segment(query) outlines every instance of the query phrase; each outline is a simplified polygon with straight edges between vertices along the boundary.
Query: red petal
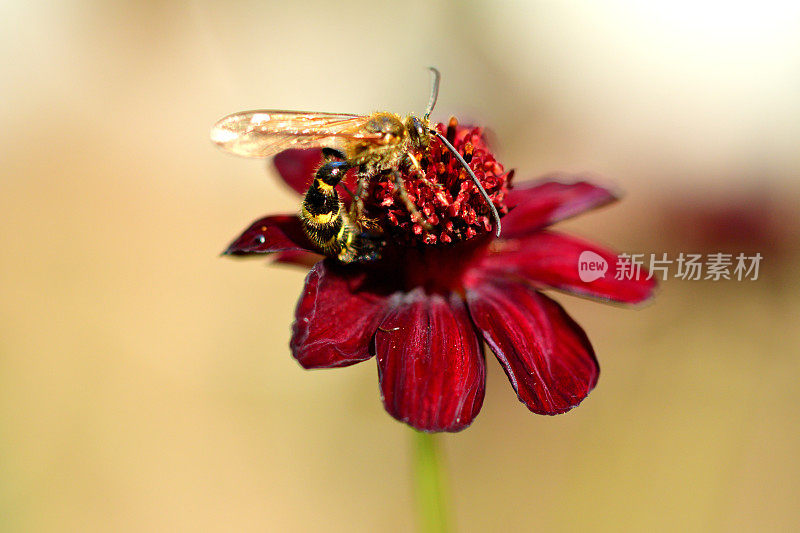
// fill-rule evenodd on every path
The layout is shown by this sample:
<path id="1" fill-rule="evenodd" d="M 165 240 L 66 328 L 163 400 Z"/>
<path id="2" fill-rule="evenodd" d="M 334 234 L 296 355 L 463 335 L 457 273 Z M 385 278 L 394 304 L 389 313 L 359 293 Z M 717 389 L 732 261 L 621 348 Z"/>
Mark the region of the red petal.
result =
<path id="1" fill-rule="evenodd" d="M 487 343 L 498 357 L 520 400 L 534 413 L 553 415 L 563 413 L 577 406 L 595 386 L 599 373 L 599 367 L 588 339 L 583 331 L 556 302 L 539 293 L 527 284 L 504 280 L 494 280 L 467 291 L 467 301 L 472 318 Z"/>
<path id="2" fill-rule="evenodd" d="M 427 295 L 420 288 L 404 295 L 383 321 L 375 336 L 375 350 L 377 354 L 381 390 L 385 408 L 395 418 L 421 431 L 460 431 L 470 424 L 481 408 L 485 389 L 485 366 L 483 353 L 464 304 L 457 296 Z"/>
<path id="3" fill-rule="evenodd" d="M 296 308 L 290 345 L 293 355 L 304 368 L 324 368 L 350 365 L 368 359 L 373 355 L 369 352 L 370 341 L 385 313 L 386 295 L 370 286 L 363 271 L 346 268 L 328 261 L 319 262 L 308 274 L 303 291 Z"/>
<path id="4" fill-rule="evenodd" d="M 322 162 L 322 153 L 320 149 L 290 149 L 277 154 L 274 158 L 274 163 L 278 172 L 285 182 L 293 189 L 300 194 L 305 194 L 311 183 L 314 174 Z"/>
<path id="5" fill-rule="evenodd" d="M 300 219 L 294 215 L 275 215 L 265 217 L 255 221 L 238 237 L 228 247 L 222 254 L 229 255 L 245 255 L 278 252 L 288 250 L 307 250 L 314 251 L 315 249 L 304 233 Z"/>
<path id="6" fill-rule="evenodd" d="M 609 190 L 585 181 L 578 181 L 579 176 L 573 176 L 558 173 L 549 175 L 542 179 L 527 183 L 510 190 L 507 199 L 508 204 L 514 208 L 502 220 L 502 238 L 510 238 L 526 234 L 588 210 L 602 206 L 617 200 L 617 196 Z"/>
<path id="7" fill-rule="evenodd" d="M 657 284 L 655 279 L 645 279 L 649 274 L 645 268 L 641 268 L 639 278 L 627 279 L 627 275 L 617 279 L 617 253 L 578 238 L 551 231 L 540 232 L 516 239 L 496 241 L 493 245 L 494 252 L 485 258 L 480 268 L 519 275 L 539 284 L 578 295 L 624 303 L 638 303 L 651 297 Z M 579 259 L 583 251 L 593 252 L 607 262 L 608 270 L 603 277 L 590 281 L 582 281 L 579 275 Z"/>

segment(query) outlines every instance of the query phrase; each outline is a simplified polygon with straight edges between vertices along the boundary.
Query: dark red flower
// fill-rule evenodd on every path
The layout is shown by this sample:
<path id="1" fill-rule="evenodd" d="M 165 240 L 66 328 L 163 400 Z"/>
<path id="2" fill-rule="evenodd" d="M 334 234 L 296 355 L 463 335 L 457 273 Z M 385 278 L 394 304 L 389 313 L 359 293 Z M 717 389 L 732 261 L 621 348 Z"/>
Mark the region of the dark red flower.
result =
<path id="1" fill-rule="evenodd" d="M 498 358 L 520 400 L 534 413 L 552 415 L 563 413 L 578 405 L 595 386 L 600 369 L 586 334 L 543 289 L 554 289 L 607 301 L 635 303 L 651 297 L 656 281 L 643 278 L 617 280 L 612 274 L 588 283 L 578 276 L 578 256 L 590 250 L 614 266 L 617 253 L 547 228 L 553 223 L 617 200 L 611 191 L 570 176 L 554 175 L 510 189 L 511 175 L 493 158 L 478 129 L 459 127 L 452 121 L 448 127 L 438 126 L 466 159 L 503 217 L 501 238 L 495 238 L 484 200 L 453 158 L 435 142 L 422 162 L 426 181 L 404 172 L 408 193 L 429 224 L 412 220 L 385 177 L 374 179 L 367 202 L 368 213 L 380 220 L 388 242 L 383 259 L 375 263 L 344 265 L 316 254 L 296 215 L 269 216 L 255 221 L 225 252 L 236 255 L 273 253 L 276 261 L 312 266 L 295 312 L 290 346 L 295 359 L 306 369 L 347 366 L 377 356 L 381 394 L 386 410 L 397 419 L 423 431 L 458 431 L 470 425 L 482 406 L 485 388 L 484 341 Z M 274 158 L 282 178 L 298 192 L 305 192 L 321 159 L 319 151 L 290 150 Z"/>

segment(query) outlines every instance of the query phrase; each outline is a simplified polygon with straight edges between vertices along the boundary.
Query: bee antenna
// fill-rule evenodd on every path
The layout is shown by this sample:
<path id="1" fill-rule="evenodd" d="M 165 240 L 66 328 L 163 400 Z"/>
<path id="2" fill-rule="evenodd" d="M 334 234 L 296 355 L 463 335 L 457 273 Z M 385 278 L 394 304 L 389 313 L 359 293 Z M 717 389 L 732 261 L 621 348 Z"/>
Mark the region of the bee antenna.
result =
<path id="1" fill-rule="evenodd" d="M 434 67 L 428 67 L 431 72 L 432 76 L 431 92 L 428 104 L 423 118 L 427 121 L 429 118 L 437 101 L 439 88 L 439 84 L 441 77 L 440 72 Z"/>
<path id="2" fill-rule="evenodd" d="M 496 230 L 495 233 L 498 238 L 500 236 L 501 228 L 501 224 L 499 215 L 494 205 L 483 186 L 465 160 L 452 144 L 448 141 L 446 137 L 437 130 L 433 128 L 429 128 L 430 133 L 436 136 L 457 159 L 462 166 L 467 172 L 489 207 L 494 221 Z"/>

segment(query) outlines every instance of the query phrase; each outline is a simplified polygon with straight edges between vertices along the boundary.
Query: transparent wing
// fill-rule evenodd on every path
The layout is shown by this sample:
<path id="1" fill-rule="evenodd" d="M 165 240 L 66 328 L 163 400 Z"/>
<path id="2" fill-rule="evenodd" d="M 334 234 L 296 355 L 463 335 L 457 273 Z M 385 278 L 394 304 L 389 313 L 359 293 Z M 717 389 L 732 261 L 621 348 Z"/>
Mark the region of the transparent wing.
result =
<path id="1" fill-rule="evenodd" d="M 304 148 L 327 147 L 343 150 L 351 140 L 378 141 L 381 135 L 362 131 L 368 117 L 360 115 L 274 110 L 255 110 L 235 113 L 222 118 L 211 129 L 211 140 L 223 149 L 240 156 L 262 158 L 270 156 L 289 148 Z"/>

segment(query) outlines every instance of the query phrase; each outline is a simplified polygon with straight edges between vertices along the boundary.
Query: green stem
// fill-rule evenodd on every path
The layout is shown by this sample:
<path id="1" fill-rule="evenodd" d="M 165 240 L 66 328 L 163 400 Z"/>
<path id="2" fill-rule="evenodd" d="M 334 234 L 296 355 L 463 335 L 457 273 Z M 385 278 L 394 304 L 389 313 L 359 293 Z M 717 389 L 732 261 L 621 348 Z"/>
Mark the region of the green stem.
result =
<path id="1" fill-rule="evenodd" d="M 439 459 L 439 452 L 435 435 L 422 432 L 415 432 L 414 453 L 414 484 L 420 531 L 427 533 L 439 533 L 448 531 L 446 500 L 445 489 L 441 465 Z"/>

